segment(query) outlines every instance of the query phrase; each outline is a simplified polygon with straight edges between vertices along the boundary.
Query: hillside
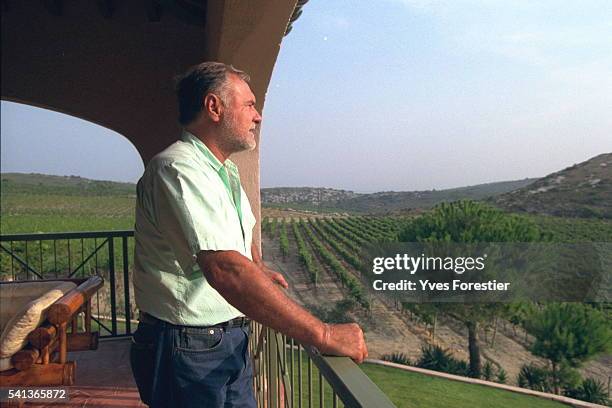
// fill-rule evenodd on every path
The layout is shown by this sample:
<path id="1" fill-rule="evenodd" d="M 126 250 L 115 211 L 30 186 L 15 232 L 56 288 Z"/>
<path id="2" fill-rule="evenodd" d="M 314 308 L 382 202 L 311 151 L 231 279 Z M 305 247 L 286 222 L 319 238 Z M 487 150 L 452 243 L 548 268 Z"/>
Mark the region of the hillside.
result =
<path id="1" fill-rule="evenodd" d="M 79 176 L 61 176 L 32 173 L 27 174 L 23 173 L 1 173 L 1 186 L 3 195 L 10 194 L 41 194 L 64 195 L 95 196 L 116 196 L 135 195 L 136 187 L 135 183 L 128 183 L 87 179 Z"/>
<path id="2" fill-rule="evenodd" d="M 569 217 L 612 219 L 612 168 L 612 153 L 606 153 L 539 179 L 528 179 L 490 183 L 452 189 L 398 192 L 392 191 L 363 194 L 351 191 L 326 188 L 299 187 L 265 188 L 261 190 L 262 206 L 270 208 L 291 208 L 297 210 L 324 212 L 386 214 L 427 209 L 439 203 L 464 199 L 484 200 L 509 211 Z M 135 184 L 93 180 L 75 176 L 57 176 L 38 174 L 2 173 L 1 182 L 3 205 L 8 197 L 39 195 L 87 196 L 94 197 L 106 196 L 135 198 Z"/>
<path id="3" fill-rule="evenodd" d="M 405 192 L 381 192 L 369 194 L 362 194 L 351 191 L 326 188 L 298 187 L 266 188 L 261 190 L 262 205 L 269 207 L 288 207 L 305 210 L 371 213 L 386 213 L 410 209 L 425 209 L 444 201 L 453 201 L 461 199 L 480 200 L 523 187 L 534 181 L 534 178 L 514 181 L 491 183 L 453 189 Z M 77 176 L 61 176 L 30 173 L 1 173 L 1 184 L 3 200 L 9 197 L 37 195 L 107 197 L 124 197 L 135 198 L 136 185 L 132 183 L 125 183 L 109 181 L 93 180 Z"/>
<path id="4" fill-rule="evenodd" d="M 605 153 L 542 178 L 527 186 L 498 196 L 491 200 L 495 205 L 510 211 L 533 213 L 567 217 L 600 218 L 612 219 L 612 153 Z"/>
<path id="5" fill-rule="evenodd" d="M 284 188 L 262 189 L 262 205 L 267 206 L 276 206 L 283 205 L 298 209 L 313 209 L 368 213 L 387 213 L 410 209 L 424 209 L 429 208 L 441 202 L 452 201 L 463 199 L 479 200 L 518 189 L 528 185 L 537 179 L 525 179 L 521 180 L 490 183 L 452 189 L 402 192 L 380 192 L 369 194 L 360 194 L 350 191 L 319 188 Z"/>

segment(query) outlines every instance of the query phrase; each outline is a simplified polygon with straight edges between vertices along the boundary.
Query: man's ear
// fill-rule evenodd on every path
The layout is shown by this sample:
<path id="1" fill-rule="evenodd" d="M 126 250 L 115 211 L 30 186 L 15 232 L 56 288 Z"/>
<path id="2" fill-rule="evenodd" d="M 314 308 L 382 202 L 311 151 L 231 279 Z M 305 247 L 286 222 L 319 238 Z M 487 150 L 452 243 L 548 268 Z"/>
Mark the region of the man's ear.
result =
<path id="1" fill-rule="evenodd" d="M 219 96 L 211 93 L 208 93 L 204 98 L 204 113 L 214 122 L 220 122 L 223 110 L 223 104 Z"/>

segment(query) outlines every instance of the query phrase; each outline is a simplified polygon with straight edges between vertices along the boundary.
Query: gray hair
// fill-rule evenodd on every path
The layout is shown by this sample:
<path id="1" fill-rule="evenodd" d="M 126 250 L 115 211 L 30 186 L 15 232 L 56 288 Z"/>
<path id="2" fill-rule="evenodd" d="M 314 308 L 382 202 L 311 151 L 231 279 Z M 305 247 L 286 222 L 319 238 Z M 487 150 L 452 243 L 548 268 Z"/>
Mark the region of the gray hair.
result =
<path id="1" fill-rule="evenodd" d="M 214 93 L 219 96 L 225 106 L 227 105 L 229 94 L 229 74 L 235 75 L 246 82 L 249 82 L 250 78 L 248 74 L 229 65 L 218 62 L 204 62 L 188 69 L 184 74 L 180 75 L 175 78 L 176 84 L 175 88 L 178 100 L 179 110 L 179 121 L 181 125 L 186 125 L 195 120 L 203 108 L 203 99 L 206 94 L 210 93 Z"/>

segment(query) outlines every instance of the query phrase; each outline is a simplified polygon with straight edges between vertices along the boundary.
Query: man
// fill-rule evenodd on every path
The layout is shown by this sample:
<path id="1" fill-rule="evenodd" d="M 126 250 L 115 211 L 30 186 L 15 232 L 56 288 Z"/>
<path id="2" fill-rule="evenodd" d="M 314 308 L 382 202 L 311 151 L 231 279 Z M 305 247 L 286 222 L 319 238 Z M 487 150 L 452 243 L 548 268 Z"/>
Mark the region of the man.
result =
<path id="1" fill-rule="evenodd" d="M 143 401 L 153 407 L 255 407 L 252 385 L 252 369 L 247 348 L 249 329 L 247 316 L 306 344 L 315 345 L 322 353 L 348 356 L 359 363 L 368 355 L 361 330 L 356 324 L 329 325 L 321 322 L 286 296 L 278 286 L 288 286 L 282 275 L 267 268 L 252 241 L 252 232 L 255 222 L 248 200 L 240 184 L 237 167 L 227 158 L 234 153 L 256 147 L 255 130 L 261 121 L 246 74 L 222 63 L 206 62 L 192 68 L 177 80 L 177 92 L 181 124 L 184 130 L 180 139 L 151 160 L 138 184 L 136 213 L 134 286 L 136 303 L 141 312 L 140 324 L 134 335 L 131 356 L 132 369 Z"/>

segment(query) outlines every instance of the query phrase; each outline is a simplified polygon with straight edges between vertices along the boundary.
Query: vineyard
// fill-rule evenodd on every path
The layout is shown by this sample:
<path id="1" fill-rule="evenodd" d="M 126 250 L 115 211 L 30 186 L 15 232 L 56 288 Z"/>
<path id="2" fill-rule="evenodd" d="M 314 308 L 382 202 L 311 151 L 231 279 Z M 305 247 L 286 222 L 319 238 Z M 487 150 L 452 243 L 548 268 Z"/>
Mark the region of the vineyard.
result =
<path id="1" fill-rule="evenodd" d="M 372 242 L 396 241 L 400 223 L 389 218 L 346 217 L 348 218 L 302 218 L 286 221 L 282 220 L 265 218 L 262 223 L 262 232 L 272 239 L 278 236 L 280 252 L 285 259 L 289 256 L 290 248 L 287 230 L 291 230 L 291 234 L 295 243 L 299 261 L 307 275 L 309 283 L 316 289 L 321 277 L 321 270 L 327 270 L 346 292 L 346 298 L 356 303 L 364 311 L 370 311 L 371 307 L 366 291 L 358 278 L 358 272 L 362 266 L 358 254 L 362 245 Z"/>
<path id="2" fill-rule="evenodd" d="M 445 309 L 426 304 L 411 304 L 395 301 L 367 290 L 359 277 L 363 268 L 360 252 L 367 244 L 398 241 L 398 235 L 412 220 L 407 217 L 343 216 L 321 217 L 263 217 L 262 226 L 264 260 L 285 274 L 290 284 L 290 295 L 319 317 L 330 322 L 357 322 L 364 328 L 371 356 L 395 361 L 416 362 L 422 357 L 424 347 L 437 346 L 458 363 L 458 374 L 469 375 L 466 364 L 469 357 L 466 326 L 458 314 L 450 308 Z M 482 378 L 516 385 L 522 381 L 521 372 L 533 366 L 546 366 L 546 359 L 529 351 L 536 339 L 528 329 L 530 323 L 527 318 L 531 305 L 513 304 L 496 308 L 478 329 L 483 366 Z M 547 234 L 565 242 L 588 239 L 589 231 L 596 240 L 610 240 L 611 229 L 599 222 L 548 219 L 533 217 L 534 224 L 546 228 Z M 612 360 L 608 354 L 585 364 L 581 369 L 582 375 L 606 383 L 612 373 L 610 367 Z"/>

